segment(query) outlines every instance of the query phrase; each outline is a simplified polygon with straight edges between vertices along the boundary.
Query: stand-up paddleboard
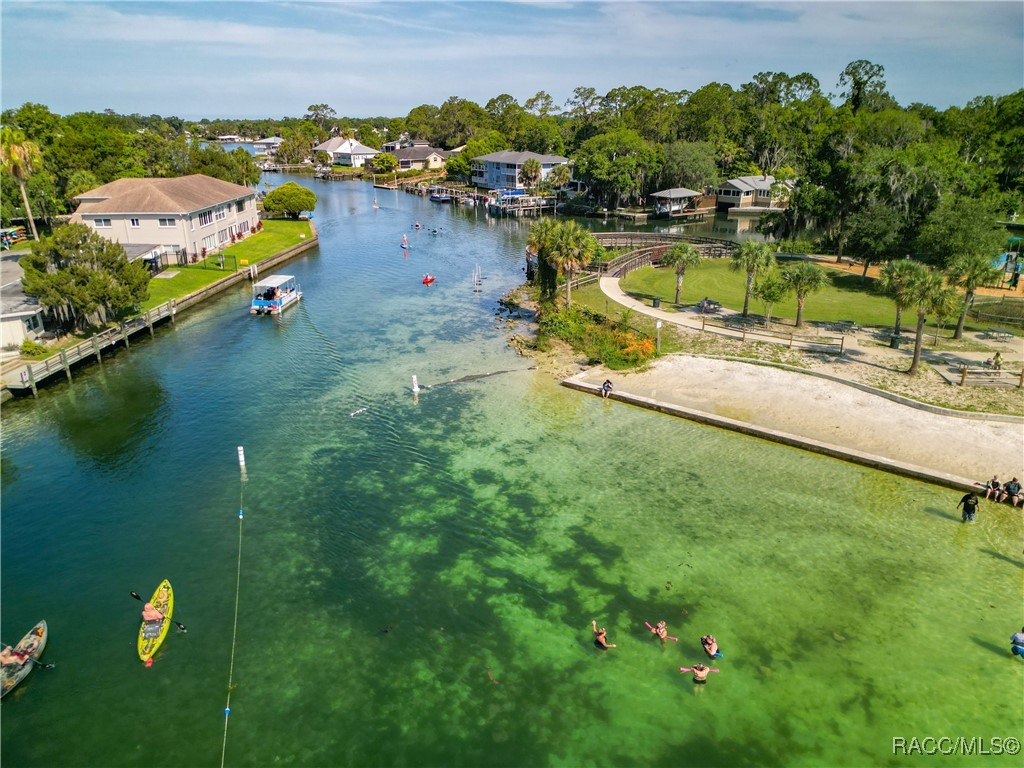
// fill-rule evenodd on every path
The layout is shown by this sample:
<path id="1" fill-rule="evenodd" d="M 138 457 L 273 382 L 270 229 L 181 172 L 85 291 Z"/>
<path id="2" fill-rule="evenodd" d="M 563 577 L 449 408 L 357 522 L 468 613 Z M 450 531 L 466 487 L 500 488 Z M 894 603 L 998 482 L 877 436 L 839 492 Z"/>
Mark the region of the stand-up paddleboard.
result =
<path id="1" fill-rule="evenodd" d="M 3 666 L 0 670 L 0 698 L 7 695 L 15 687 L 29 674 L 45 648 L 48 634 L 46 621 L 41 621 L 24 636 L 14 648 L 15 651 L 29 654 L 24 664 L 12 664 Z"/>
<path id="2" fill-rule="evenodd" d="M 142 621 L 139 632 L 137 646 L 140 659 L 148 664 L 164 640 L 172 624 L 173 604 L 173 591 L 169 581 L 165 579 L 157 588 L 150 601 L 166 618 L 153 622 Z"/>

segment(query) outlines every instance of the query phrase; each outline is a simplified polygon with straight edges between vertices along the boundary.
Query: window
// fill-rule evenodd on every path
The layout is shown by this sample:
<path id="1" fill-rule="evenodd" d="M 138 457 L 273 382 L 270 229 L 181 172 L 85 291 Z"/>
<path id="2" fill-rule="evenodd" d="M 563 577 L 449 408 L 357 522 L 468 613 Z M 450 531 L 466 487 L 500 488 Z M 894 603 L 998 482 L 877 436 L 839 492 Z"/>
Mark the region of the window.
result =
<path id="1" fill-rule="evenodd" d="M 227 229 L 222 229 L 217 233 L 218 241 L 221 245 L 229 240 L 229 235 Z"/>
<path id="2" fill-rule="evenodd" d="M 205 211 L 199 214 L 199 222 L 201 226 L 205 226 L 211 224 L 213 220 L 213 211 Z"/>
<path id="3" fill-rule="evenodd" d="M 130 227 L 133 228 L 139 228 L 140 226 L 140 220 L 137 218 L 131 218 L 129 219 Z"/>
<path id="4" fill-rule="evenodd" d="M 215 236 L 211 234 L 203 238 L 202 243 L 203 247 L 207 249 L 208 251 L 214 249 L 216 246 L 216 240 Z"/>
<path id="5" fill-rule="evenodd" d="M 245 210 L 246 206 L 246 200 L 238 200 L 235 205 L 235 209 L 236 213 L 241 213 Z"/>
<path id="6" fill-rule="evenodd" d="M 23 320 L 27 331 L 31 332 L 32 331 L 41 329 L 42 325 L 38 315 L 32 315 L 34 316 L 27 317 Z"/>
<path id="7" fill-rule="evenodd" d="M 217 221 L 220 221 L 226 218 L 226 206 L 216 208 L 215 217 Z"/>
<path id="8" fill-rule="evenodd" d="M 158 218 L 158 226 L 165 228 L 172 228 L 175 226 L 175 222 L 173 218 Z"/>
<path id="9" fill-rule="evenodd" d="M 107 218 L 98 218 L 93 220 L 94 225 L 97 229 L 102 228 L 111 228 L 112 224 L 111 219 Z"/>

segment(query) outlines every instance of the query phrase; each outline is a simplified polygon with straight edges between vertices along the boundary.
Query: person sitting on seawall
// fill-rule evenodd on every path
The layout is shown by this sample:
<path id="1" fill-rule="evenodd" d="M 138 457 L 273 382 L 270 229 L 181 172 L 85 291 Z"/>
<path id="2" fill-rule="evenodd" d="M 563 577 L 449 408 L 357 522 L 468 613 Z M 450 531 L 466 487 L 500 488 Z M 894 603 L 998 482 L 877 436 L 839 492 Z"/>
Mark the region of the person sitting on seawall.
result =
<path id="1" fill-rule="evenodd" d="M 962 522 L 974 521 L 979 501 L 978 496 L 972 492 L 963 496 L 957 506 L 958 508 L 963 507 L 962 518 Z"/>
<path id="2" fill-rule="evenodd" d="M 609 644 L 607 641 L 607 634 L 605 628 L 598 628 L 596 625 L 596 620 L 592 620 L 592 626 L 594 634 L 594 643 L 597 648 L 604 650 L 617 647 L 615 644 Z"/>
<path id="3" fill-rule="evenodd" d="M 1011 651 L 1012 655 L 1019 656 L 1024 658 L 1024 627 L 1022 627 L 1021 631 L 1011 636 Z"/>
<path id="4" fill-rule="evenodd" d="M 1004 483 L 1002 493 L 997 501 L 1009 500 L 1012 506 L 1016 507 L 1022 501 L 1021 485 L 1017 478 L 1013 477 L 1010 481 Z"/>
<path id="5" fill-rule="evenodd" d="M 702 637 L 701 638 L 701 642 L 704 649 L 708 656 L 714 658 L 722 658 L 723 654 L 719 652 L 717 642 L 713 635 L 707 635 Z"/>
<path id="6" fill-rule="evenodd" d="M 142 620 L 150 624 L 163 621 L 165 617 L 152 603 L 146 602 L 142 611 Z"/>
<path id="7" fill-rule="evenodd" d="M 696 663 L 692 668 L 681 667 L 679 668 L 680 672 L 693 672 L 693 684 L 706 684 L 708 673 L 713 672 L 717 673 L 721 670 L 710 668 L 700 663 Z"/>
<path id="8" fill-rule="evenodd" d="M 995 474 L 992 479 L 985 484 L 986 493 L 985 496 L 986 500 L 991 499 L 998 502 L 1001 490 L 1001 484 L 998 480 Z"/>
<path id="9" fill-rule="evenodd" d="M 613 390 L 613 386 L 610 380 L 606 379 L 601 387 L 602 398 L 608 398 Z"/>

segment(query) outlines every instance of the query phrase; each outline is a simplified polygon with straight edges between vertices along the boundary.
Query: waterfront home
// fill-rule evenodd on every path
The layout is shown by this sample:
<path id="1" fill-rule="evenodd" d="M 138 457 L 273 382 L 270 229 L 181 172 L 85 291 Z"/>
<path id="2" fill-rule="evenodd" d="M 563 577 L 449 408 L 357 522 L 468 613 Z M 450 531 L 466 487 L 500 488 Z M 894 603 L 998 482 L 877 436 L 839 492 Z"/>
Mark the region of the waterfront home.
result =
<path id="1" fill-rule="evenodd" d="M 18 348 L 25 339 L 36 339 L 43 331 L 42 308 L 37 298 L 28 296 L 23 291 L 21 280 L 23 273 L 18 260 L 25 252 L 4 253 L 0 260 L 0 347 L 6 350 Z"/>
<path id="2" fill-rule="evenodd" d="M 391 154 L 398 160 L 398 167 L 402 170 L 414 169 L 423 170 L 430 170 L 444 167 L 448 153 L 444 150 L 431 147 L 427 141 L 417 141 L 408 146 L 392 150 Z"/>
<path id="3" fill-rule="evenodd" d="M 541 164 L 541 178 L 537 181 L 542 182 L 554 167 L 568 164 L 568 158 L 555 155 L 544 155 L 527 151 L 521 152 L 509 150 L 504 150 L 472 158 L 472 170 L 471 183 L 475 186 L 490 189 L 525 189 L 526 185 L 521 182 L 520 175 L 523 163 L 530 158 L 536 159 Z"/>
<path id="4" fill-rule="evenodd" d="M 672 216 L 681 214 L 688 209 L 695 208 L 695 204 L 704 194 L 687 188 L 672 188 L 653 193 L 651 196 L 654 200 L 654 214 Z"/>
<path id="5" fill-rule="evenodd" d="M 340 137 L 334 137 L 312 148 L 314 152 L 320 151 L 328 153 L 331 157 L 332 164 L 354 167 L 362 167 L 379 152 L 374 149 L 366 146 L 353 139 L 344 139 Z"/>
<path id="6" fill-rule="evenodd" d="M 276 153 L 280 145 L 285 140 L 280 137 L 272 136 L 271 137 L 263 138 L 253 142 L 254 147 L 257 155 L 266 155 L 272 158 Z"/>
<path id="7" fill-rule="evenodd" d="M 127 178 L 119 179 L 76 196 L 79 206 L 69 220 L 84 223 L 107 239 L 127 246 L 146 246 L 149 252 L 164 256 L 164 263 L 183 263 L 196 260 L 249 234 L 259 224 L 255 190 L 200 174 L 174 178 Z"/>
<path id="8" fill-rule="evenodd" d="M 756 211 L 788 207 L 788 195 L 792 188 L 790 182 L 777 182 L 774 176 L 765 174 L 764 175 L 739 177 L 727 180 L 716 189 L 717 197 L 717 210 L 722 211 L 734 208 Z M 773 196 L 773 188 L 775 186 L 778 197 Z"/>

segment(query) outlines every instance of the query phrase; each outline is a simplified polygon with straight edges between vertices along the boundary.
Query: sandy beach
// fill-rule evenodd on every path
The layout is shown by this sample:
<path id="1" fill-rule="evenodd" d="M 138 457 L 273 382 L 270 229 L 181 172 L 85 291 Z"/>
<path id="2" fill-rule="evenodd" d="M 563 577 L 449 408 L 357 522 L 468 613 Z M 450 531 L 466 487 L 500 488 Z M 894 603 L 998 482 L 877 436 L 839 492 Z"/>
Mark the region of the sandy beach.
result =
<path id="1" fill-rule="evenodd" d="M 1024 475 L 1024 425 L 1019 421 L 1005 421 L 936 413 L 899 403 L 845 384 L 798 372 L 744 362 L 691 355 L 671 355 L 657 360 L 642 372 L 610 372 L 599 366 L 585 371 L 573 378 L 598 387 L 607 378 L 613 382 L 615 391 L 693 409 L 791 435 L 878 456 L 888 460 L 919 466 L 933 472 L 982 482 L 996 474 L 1003 480 Z"/>

